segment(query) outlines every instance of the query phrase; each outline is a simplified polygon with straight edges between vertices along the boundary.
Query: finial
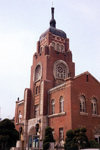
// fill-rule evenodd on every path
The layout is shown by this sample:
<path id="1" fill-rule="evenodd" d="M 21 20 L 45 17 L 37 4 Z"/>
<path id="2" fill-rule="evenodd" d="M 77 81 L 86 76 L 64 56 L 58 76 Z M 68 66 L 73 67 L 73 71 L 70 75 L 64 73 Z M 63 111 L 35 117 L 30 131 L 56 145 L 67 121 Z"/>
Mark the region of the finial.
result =
<path id="1" fill-rule="evenodd" d="M 19 101 L 19 97 L 18 96 L 17 101 Z"/>
<path id="2" fill-rule="evenodd" d="M 55 28 L 56 26 L 56 22 L 54 18 L 54 7 L 52 7 L 51 10 L 51 15 L 50 26 Z"/>
<path id="3" fill-rule="evenodd" d="M 54 7 L 52 7 L 51 10 L 52 19 L 54 19 Z"/>
<path id="4" fill-rule="evenodd" d="M 53 6 L 53 0 L 52 2 L 52 8 Z"/>

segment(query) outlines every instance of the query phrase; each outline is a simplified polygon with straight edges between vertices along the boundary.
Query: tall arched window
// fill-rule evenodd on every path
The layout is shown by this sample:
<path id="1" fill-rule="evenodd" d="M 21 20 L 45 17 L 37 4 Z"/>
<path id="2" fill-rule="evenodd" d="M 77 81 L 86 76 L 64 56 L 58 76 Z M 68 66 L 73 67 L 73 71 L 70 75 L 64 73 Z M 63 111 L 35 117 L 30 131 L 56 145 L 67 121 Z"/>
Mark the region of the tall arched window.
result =
<path id="1" fill-rule="evenodd" d="M 41 67 L 39 64 L 36 66 L 35 73 L 35 81 L 39 80 L 41 77 L 41 70 L 42 72 Z"/>
<path id="2" fill-rule="evenodd" d="M 57 50 L 59 53 L 60 49 L 60 46 L 57 42 Z"/>
<path id="3" fill-rule="evenodd" d="M 54 48 L 55 51 L 55 42 L 52 42 L 52 45 Z"/>
<path id="4" fill-rule="evenodd" d="M 35 118 L 39 116 L 39 105 L 35 105 L 34 110 L 34 116 Z"/>
<path id="5" fill-rule="evenodd" d="M 60 110 L 60 112 L 64 112 L 64 99 L 61 95 L 59 102 Z"/>
<path id="6" fill-rule="evenodd" d="M 91 105 L 92 109 L 92 114 L 97 114 L 97 99 L 96 98 L 92 98 L 91 104 L 92 103 Z"/>
<path id="7" fill-rule="evenodd" d="M 85 96 L 81 95 L 83 96 L 80 96 L 80 112 L 86 112 L 86 101 Z"/>
<path id="8" fill-rule="evenodd" d="M 61 46 L 61 51 L 62 53 L 65 52 L 64 46 L 62 44 Z"/>
<path id="9" fill-rule="evenodd" d="M 51 105 L 51 113 L 54 114 L 55 112 L 55 102 L 56 101 L 52 100 Z"/>
<path id="10" fill-rule="evenodd" d="M 20 110 L 19 113 L 18 120 L 19 118 L 18 122 L 21 123 L 22 119 L 22 115 Z"/>

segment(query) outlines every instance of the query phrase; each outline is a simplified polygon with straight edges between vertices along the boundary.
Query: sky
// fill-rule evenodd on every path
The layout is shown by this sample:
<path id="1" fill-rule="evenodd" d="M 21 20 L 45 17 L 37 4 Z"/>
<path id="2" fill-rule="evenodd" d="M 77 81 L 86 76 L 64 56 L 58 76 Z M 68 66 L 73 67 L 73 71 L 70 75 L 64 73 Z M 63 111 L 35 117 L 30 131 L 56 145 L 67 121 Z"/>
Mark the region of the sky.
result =
<path id="1" fill-rule="evenodd" d="M 15 103 L 18 97 L 22 100 L 24 96 L 24 89 L 30 87 L 30 70 L 32 63 L 32 57 L 36 50 L 36 43 L 39 39 L 40 35 L 49 28 L 49 23 L 51 16 L 51 12 L 52 0 L 0 0 L 0 116 L 2 119 L 7 118 L 13 119 L 15 112 Z M 76 71 L 76 75 L 80 74 L 88 70 L 99 82 L 100 80 L 100 0 L 53 0 L 53 5 L 55 8 L 55 17 L 57 25 L 56 24 L 57 28 L 62 30 L 66 32 L 67 36 L 70 40 L 70 49 L 73 54 L 73 60 L 75 63 Z"/>

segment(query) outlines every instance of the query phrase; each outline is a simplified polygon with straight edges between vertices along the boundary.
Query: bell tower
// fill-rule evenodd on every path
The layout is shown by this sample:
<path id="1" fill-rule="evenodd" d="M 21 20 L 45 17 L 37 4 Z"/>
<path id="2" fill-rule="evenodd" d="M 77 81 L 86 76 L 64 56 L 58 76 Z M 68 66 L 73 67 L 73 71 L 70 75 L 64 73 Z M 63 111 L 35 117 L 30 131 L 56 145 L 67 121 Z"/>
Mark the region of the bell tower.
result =
<path id="1" fill-rule="evenodd" d="M 28 136 L 35 137 L 35 135 L 39 136 L 39 139 L 43 139 L 44 135 L 45 129 L 49 124 L 49 120 L 50 98 L 49 92 L 52 88 L 57 90 L 60 85 L 60 87 L 70 78 L 74 78 L 75 74 L 75 65 L 73 61 L 72 60 L 72 52 L 70 51 L 69 44 L 69 40 L 67 37 L 66 33 L 62 30 L 56 28 L 56 21 L 54 17 L 54 7 L 52 7 L 51 10 L 51 15 L 50 26 L 44 33 L 40 35 L 40 37 L 37 43 L 37 49 L 34 55 L 33 56 L 33 60 L 31 68 L 30 87 L 29 89 L 25 89 L 24 96 L 23 104 L 24 128 L 24 140 L 26 144 L 28 141 Z M 59 94 L 59 91 L 57 91 L 57 94 Z M 38 130 L 36 130 L 36 127 L 38 127 Z"/>
<path id="2" fill-rule="evenodd" d="M 72 54 L 69 48 L 69 40 L 65 32 L 56 28 L 56 22 L 54 18 L 54 9 L 52 6 L 51 11 L 51 16 L 50 25 L 49 29 L 44 32 L 40 37 L 38 42 L 37 43 L 37 52 L 34 54 L 33 59 L 33 64 L 31 68 L 31 78 L 30 87 L 32 92 L 31 109 L 30 117 L 37 117 L 37 115 L 47 115 L 48 111 L 48 90 L 58 85 L 63 83 L 66 79 L 70 77 L 74 77 L 75 73 L 75 66 L 73 62 L 72 61 Z"/>
<path id="3" fill-rule="evenodd" d="M 98 136 L 93 132 L 95 126 L 100 124 L 100 121 L 98 117 L 100 114 L 99 108 L 94 112 L 92 106 L 90 109 L 91 103 L 93 106 L 93 98 L 95 103 L 96 109 L 99 104 L 100 94 L 100 84 L 88 71 L 82 74 L 75 77 L 75 64 L 72 59 L 72 53 L 69 46 L 69 40 L 66 33 L 62 30 L 56 28 L 56 21 L 54 17 L 54 6 L 51 9 L 51 16 L 50 25 L 48 29 L 42 34 L 41 34 L 37 43 L 37 50 L 33 56 L 33 60 L 31 68 L 30 88 L 26 88 L 24 94 L 24 99 L 19 102 L 19 98 L 16 103 L 15 120 L 16 129 L 20 129 L 22 126 L 22 139 L 24 142 L 25 147 L 34 148 L 38 148 L 39 141 L 43 141 L 44 137 L 45 129 L 48 125 L 53 129 L 54 133 L 54 137 L 58 145 L 63 144 L 66 136 L 66 131 L 84 126 L 88 129 L 88 133 L 89 137 L 93 137 Z M 81 97 L 83 97 L 84 103 L 84 109 L 81 108 Z M 95 116 L 96 124 L 91 125 L 91 120 L 94 121 Z M 88 117 L 88 122 L 86 121 Z"/>
<path id="4" fill-rule="evenodd" d="M 73 78 L 75 75 L 75 65 L 73 61 L 72 60 L 72 54 L 69 48 L 69 40 L 65 32 L 56 28 L 56 21 L 54 18 L 54 9 L 52 6 L 51 11 L 51 15 L 50 26 L 40 37 L 38 42 L 37 43 L 37 49 L 34 55 L 33 56 L 33 62 L 31 68 L 30 88 L 25 91 L 25 95 L 24 100 L 25 98 L 24 107 L 26 111 L 25 116 L 26 123 L 25 121 L 25 127 L 29 127 L 26 129 L 27 128 L 24 129 L 25 133 L 25 137 L 27 137 L 27 132 L 25 131 L 29 131 L 29 133 L 31 133 L 31 129 L 35 131 L 36 124 L 38 124 L 39 129 L 38 132 L 40 139 L 43 139 L 44 135 L 45 129 L 49 124 L 48 120 L 49 106 L 49 95 L 48 91 L 53 88 L 58 88 L 56 87 L 64 83 L 69 78 Z"/>

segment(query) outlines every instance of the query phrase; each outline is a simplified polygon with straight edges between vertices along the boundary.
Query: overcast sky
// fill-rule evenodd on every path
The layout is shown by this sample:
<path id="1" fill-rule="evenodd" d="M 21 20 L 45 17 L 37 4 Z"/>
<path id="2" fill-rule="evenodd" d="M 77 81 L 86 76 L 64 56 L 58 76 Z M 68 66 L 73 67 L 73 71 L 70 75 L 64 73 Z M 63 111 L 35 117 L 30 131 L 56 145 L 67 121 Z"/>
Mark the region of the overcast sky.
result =
<path id="1" fill-rule="evenodd" d="M 32 64 L 32 57 L 36 49 L 36 43 L 43 32 L 49 27 L 49 23 L 51 16 L 51 8 L 52 0 L 0 0 L 0 110 L 0 116 L 3 118 L 14 118 L 15 108 L 15 102 L 17 98 L 23 99 L 24 93 L 24 89 L 30 87 L 30 68 Z M 54 0 L 55 13 L 55 17 L 58 29 L 62 29 L 66 32 L 67 36 L 70 40 L 70 48 L 73 54 L 73 59 L 76 65 L 76 75 L 80 74 L 88 70 L 96 79 L 100 81 L 100 0 Z"/>

